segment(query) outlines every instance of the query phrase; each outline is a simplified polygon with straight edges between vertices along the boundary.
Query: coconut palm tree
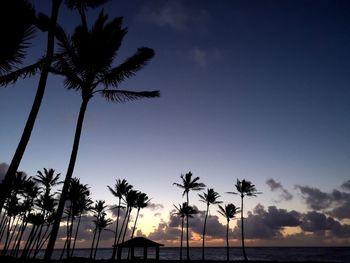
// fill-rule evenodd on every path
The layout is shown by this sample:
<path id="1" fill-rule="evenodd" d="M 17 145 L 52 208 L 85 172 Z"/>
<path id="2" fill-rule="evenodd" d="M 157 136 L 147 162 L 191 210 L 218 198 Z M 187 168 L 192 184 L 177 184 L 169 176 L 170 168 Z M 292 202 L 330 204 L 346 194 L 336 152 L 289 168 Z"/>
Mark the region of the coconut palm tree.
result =
<path id="1" fill-rule="evenodd" d="M 125 217 L 123 221 L 121 232 L 123 232 L 123 227 L 124 225 L 124 230 L 123 237 L 121 242 L 124 242 L 130 219 L 130 217 L 132 209 L 137 207 L 137 201 L 141 192 L 140 192 L 136 190 L 131 190 L 127 192 L 125 196 L 126 208 L 126 213 Z M 118 241 L 119 243 L 119 240 Z"/>
<path id="2" fill-rule="evenodd" d="M 57 34 L 61 50 L 57 56 L 57 60 L 51 70 L 56 74 L 61 75 L 65 77 L 65 84 L 68 89 L 73 89 L 80 92 L 82 97 L 82 101 L 77 122 L 72 150 L 59 205 L 57 212 L 57 219 L 54 224 L 52 233 L 48 247 L 52 250 L 56 239 L 68 189 L 70 179 L 72 176 L 78 152 L 79 144 L 85 113 L 90 100 L 95 94 L 99 93 L 108 101 L 121 102 L 129 100 L 134 100 L 142 98 L 150 98 L 159 97 L 159 91 L 153 91 L 137 92 L 122 90 L 118 89 L 120 83 L 136 74 L 137 71 L 143 68 L 154 55 L 154 50 L 147 48 L 141 48 L 131 57 L 121 64 L 113 67 L 114 58 L 126 33 L 126 29 L 122 27 L 122 18 L 117 18 L 107 23 L 108 16 L 101 12 L 93 27 L 90 31 L 86 25 L 78 26 L 72 36 L 68 37 L 62 30 Z"/>
<path id="3" fill-rule="evenodd" d="M 189 206 L 187 202 L 185 202 L 181 205 L 180 203 L 178 206 L 174 205 L 175 208 L 177 212 L 176 211 L 176 215 L 180 216 L 182 222 L 181 224 L 181 228 L 180 247 L 180 260 L 184 259 L 182 257 L 183 238 L 184 220 L 185 217 L 194 217 L 192 216 L 198 212 L 193 208 Z"/>
<path id="4" fill-rule="evenodd" d="M 114 260 L 116 255 L 117 248 L 118 242 L 117 244 L 118 231 L 119 223 L 120 211 L 121 207 L 122 209 L 121 202 L 126 193 L 132 189 L 132 185 L 131 185 L 124 179 L 118 179 L 117 181 L 116 179 L 116 184 L 114 185 L 114 189 L 109 186 L 107 186 L 111 193 L 117 198 L 118 198 L 118 205 L 116 206 L 117 210 L 117 215 L 115 233 L 113 247 L 112 260 Z"/>
<path id="5" fill-rule="evenodd" d="M 221 197 L 220 196 L 217 192 L 215 192 L 213 188 L 208 188 L 207 191 L 207 193 L 199 194 L 197 195 L 200 197 L 200 201 L 206 203 L 206 212 L 205 217 L 203 230 L 202 245 L 202 258 L 203 262 L 205 259 L 205 255 L 204 251 L 205 247 L 205 239 L 206 227 L 207 219 L 209 212 L 209 207 L 212 203 L 213 205 L 222 203 L 222 201 L 218 201 L 217 199 Z"/>
<path id="6" fill-rule="evenodd" d="M 31 135 L 41 104 L 44 94 L 50 66 L 53 58 L 54 50 L 55 29 L 59 10 L 62 0 L 52 0 L 51 16 L 47 25 L 43 25 L 48 30 L 46 53 L 44 58 L 37 63 L 18 70 L 0 78 L 0 85 L 6 85 L 9 83 L 14 82 L 21 76 L 25 76 L 33 74 L 40 69 L 41 69 L 40 77 L 34 101 L 24 128 L 22 135 L 3 181 L 4 189 L 0 194 L 0 212 L 5 200 L 11 191 L 10 185 L 12 179 L 18 169 Z M 22 40 L 26 41 L 27 37 L 25 36 Z M 9 3 L 13 1 L 5 1 Z M 18 15 L 16 15 L 16 19 L 18 19 Z M 40 19 L 36 19 L 37 23 Z M 45 20 L 41 19 L 41 23 Z"/>
<path id="7" fill-rule="evenodd" d="M 96 200 L 95 203 L 94 207 L 92 207 L 92 211 L 94 212 L 94 215 L 93 215 L 95 219 L 94 220 L 95 228 L 93 232 L 94 233 L 93 236 L 91 248 L 90 253 L 90 258 L 92 258 L 94 254 L 95 242 L 96 238 L 96 234 L 98 234 L 99 228 L 99 223 L 102 217 L 105 217 L 106 213 L 107 205 L 105 205 L 105 201 L 103 200 Z"/>
<path id="8" fill-rule="evenodd" d="M 206 184 L 198 182 L 200 178 L 196 176 L 193 180 L 192 177 L 193 173 L 189 172 L 184 176 L 182 173 L 180 177 L 182 179 L 182 183 L 174 183 L 172 184 L 184 190 L 182 195 L 185 196 L 186 194 L 186 198 L 188 206 L 189 206 L 189 192 L 190 190 L 197 191 L 204 189 L 205 185 Z M 190 260 L 189 251 L 189 230 L 188 232 L 189 226 L 188 221 L 188 217 L 186 217 L 186 228 L 187 248 L 187 260 Z"/>
<path id="9" fill-rule="evenodd" d="M 256 195 L 261 193 L 257 191 L 257 190 L 254 184 L 253 185 L 250 181 L 243 179 L 241 182 L 238 178 L 235 187 L 237 192 L 229 192 L 227 193 L 235 194 L 239 194 L 241 198 L 241 232 L 242 246 L 243 256 L 245 261 L 249 260 L 248 259 L 246 255 L 244 240 L 244 226 L 243 207 L 243 201 L 245 196 L 258 196 Z"/>
<path id="10" fill-rule="evenodd" d="M 232 204 L 228 204 L 223 207 L 220 204 L 218 212 L 226 218 L 227 222 L 226 236 L 227 252 L 227 261 L 229 261 L 229 221 L 233 218 L 234 218 L 237 213 L 238 213 L 239 208 Z"/>
<path id="11" fill-rule="evenodd" d="M 112 220 L 108 218 L 106 218 L 106 214 L 104 212 L 98 219 L 93 222 L 95 223 L 97 230 L 97 239 L 94 254 L 93 258 L 94 260 L 96 259 L 96 255 L 98 248 L 99 243 L 102 230 L 105 230 L 106 227 L 112 223 Z"/>
<path id="12" fill-rule="evenodd" d="M 136 228 L 137 222 L 139 215 L 140 210 L 147 207 L 149 203 L 152 200 L 144 193 L 140 193 L 137 198 L 136 202 L 137 212 L 136 216 L 132 233 L 131 238 L 131 240 L 134 236 L 134 233 Z"/>

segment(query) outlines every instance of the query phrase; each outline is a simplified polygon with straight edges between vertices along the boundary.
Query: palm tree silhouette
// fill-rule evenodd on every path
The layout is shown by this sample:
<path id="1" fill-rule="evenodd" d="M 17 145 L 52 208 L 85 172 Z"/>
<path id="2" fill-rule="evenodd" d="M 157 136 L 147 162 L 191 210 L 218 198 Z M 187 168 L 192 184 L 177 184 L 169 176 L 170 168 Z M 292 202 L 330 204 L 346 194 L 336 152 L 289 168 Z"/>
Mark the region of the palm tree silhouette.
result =
<path id="1" fill-rule="evenodd" d="M 233 218 L 234 218 L 237 213 L 238 213 L 239 208 L 232 204 L 228 204 L 223 207 L 220 204 L 218 212 L 226 218 L 227 222 L 226 235 L 227 253 L 227 261 L 229 261 L 229 236 L 228 238 L 229 232 L 229 221 Z"/>
<path id="2" fill-rule="evenodd" d="M 51 16 L 50 19 L 46 19 L 49 24 L 47 25 L 40 25 L 45 27 L 48 32 L 47 39 L 47 45 L 45 57 L 39 62 L 8 74 L 7 76 L 1 76 L 0 81 L 0 85 L 5 85 L 12 82 L 15 82 L 19 76 L 25 76 L 30 75 L 41 69 L 40 77 L 34 101 L 27 120 L 22 134 L 14 155 L 9 166 L 4 179 L 3 182 L 4 187 L 0 194 L 0 211 L 2 209 L 5 199 L 9 194 L 11 190 L 10 185 L 11 180 L 15 175 L 23 156 L 31 135 L 41 104 L 44 94 L 48 75 L 54 52 L 54 47 L 55 31 L 59 10 L 62 0 L 52 0 Z M 40 19 L 36 19 L 37 23 Z"/>
<path id="3" fill-rule="evenodd" d="M 235 185 L 237 192 L 229 192 L 227 193 L 235 194 L 239 194 L 241 198 L 241 232 L 242 246 L 243 256 L 245 261 L 249 261 L 246 255 L 244 240 L 244 226 L 243 207 L 243 200 L 245 196 L 255 196 L 261 193 L 257 191 L 257 190 L 254 184 L 253 185 L 250 181 L 243 179 L 241 182 L 238 178 L 237 181 Z"/>
<path id="4" fill-rule="evenodd" d="M 122 40 L 126 33 L 126 29 L 122 28 L 122 18 L 116 18 L 107 23 L 108 16 L 101 12 L 99 16 L 91 30 L 84 26 L 78 26 L 72 36 L 68 37 L 62 30 L 57 34 L 61 48 L 61 52 L 57 55 L 57 60 L 51 70 L 56 74 L 61 75 L 65 77 L 65 85 L 68 89 L 72 89 L 81 92 L 82 100 L 76 127 L 71 155 L 66 175 L 61 197 L 57 211 L 57 220 L 55 220 L 48 248 L 52 252 L 57 235 L 70 179 L 72 176 L 77 156 L 84 117 L 89 101 L 95 94 L 100 93 L 108 101 L 121 102 L 143 98 L 150 98 L 159 97 L 159 91 L 153 91 L 135 92 L 117 89 L 120 83 L 136 74 L 137 71 L 143 68 L 154 55 L 154 50 L 147 48 L 140 48 L 134 55 L 118 66 L 113 67 L 113 60 L 121 44 Z"/>
<path id="5" fill-rule="evenodd" d="M 205 185 L 206 184 L 198 182 L 200 178 L 196 176 L 193 180 L 192 177 L 193 173 L 189 172 L 184 176 L 182 173 L 180 177 L 182 180 L 182 184 L 177 183 L 173 183 L 173 185 L 174 185 L 183 189 L 184 189 L 182 196 L 186 195 L 186 199 L 189 207 L 189 192 L 190 190 L 197 191 L 204 189 Z M 188 222 L 188 218 L 186 215 L 186 228 L 187 248 L 187 260 L 190 260 L 189 251 L 189 230 L 188 232 L 189 226 Z"/>
<path id="6" fill-rule="evenodd" d="M 137 212 L 136 216 L 132 233 L 131 238 L 131 240 L 134 236 L 134 233 L 136 228 L 137 222 L 139 215 L 140 210 L 147 207 L 149 203 L 152 200 L 144 193 L 140 193 L 137 198 L 136 202 Z"/>
<path id="7" fill-rule="evenodd" d="M 124 242 L 129 223 L 131 213 L 132 209 L 137 207 L 137 201 L 141 193 L 138 191 L 131 189 L 131 190 L 127 192 L 125 196 L 126 208 L 126 214 L 123 221 L 122 228 L 122 233 L 123 231 L 123 225 L 124 227 L 124 231 L 122 239 L 121 243 L 122 242 Z M 120 239 L 119 238 L 118 243 Z"/>
<path id="8" fill-rule="evenodd" d="M 132 186 L 124 179 L 118 179 L 117 181 L 116 179 L 116 184 L 114 185 L 114 189 L 109 186 L 107 186 L 111 193 L 117 198 L 118 198 L 118 205 L 116 206 L 117 210 L 117 215 L 115 233 L 113 247 L 112 258 L 110 259 L 114 260 L 116 255 L 117 247 L 118 243 L 117 242 L 118 233 L 119 221 L 121 205 L 121 202 L 123 198 L 130 189 L 131 191 Z"/>
<path id="9" fill-rule="evenodd" d="M 96 235 L 98 234 L 100 225 L 101 218 L 105 218 L 107 205 L 105 205 L 105 201 L 103 200 L 96 200 L 95 203 L 94 207 L 92 207 L 92 209 L 94 213 L 94 220 L 95 228 L 93 232 L 94 233 L 93 236 L 91 248 L 90 253 L 90 258 L 93 258 L 94 254 L 95 256 L 94 250 L 96 250 L 98 244 L 95 245 Z M 95 247 L 96 245 L 96 249 Z"/>
<path id="10" fill-rule="evenodd" d="M 183 238 L 184 220 L 185 216 L 187 218 L 192 218 L 194 214 L 198 213 L 197 212 L 193 207 L 189 206 L 187 202 L 183 202 L 182 207 L 180 203 L 179 206 L 174 205 L 175 209 L 177 210 L 176 214 L 182 218 L 181 229 L 180 248 L 180 260 L 184 259 L 182 257 Z"/>
<path id="11" fill-rule="evenodd" d="M 213 188 L 208 188 L 207 191 L 207 193 L 199 194 L 197 195 L 200 197 L 200 201 L 204 202 L 207 205 L 205 217 L 203 230 L 202 245 L 202 260 L 205 260 L 205 255 L 204 251 L 205 247 L 205 239 L 206 227 L 207 219 L 209 211 L 209 206 L 212 204 L 219 204 L 223 202 L 221 201 L 216 200 L 221 197 L 220 196 L 217 192 L 215 192 Z"/>

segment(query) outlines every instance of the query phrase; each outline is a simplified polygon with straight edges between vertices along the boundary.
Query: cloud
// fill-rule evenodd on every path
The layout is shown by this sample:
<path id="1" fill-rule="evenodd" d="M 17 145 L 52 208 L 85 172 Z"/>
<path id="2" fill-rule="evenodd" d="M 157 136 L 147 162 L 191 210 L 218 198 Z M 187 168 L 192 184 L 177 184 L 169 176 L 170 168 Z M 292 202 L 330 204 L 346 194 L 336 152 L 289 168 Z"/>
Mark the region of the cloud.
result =
<path id="1" fill-rule="evenodd" d="M 296 186 L 296 188 L 300 190 L 303 197 L 306 203 L 311 209 L 319 211 L 319 210 L 326 211 L 326 213 L 336 218 L 341 220 L 350 218 L 350 193 L 340 191 L 336 189 L 329 193 L 323 192 L 319 189 L 306 186 Z M 347 185 L 347 181 L 343 184 Z"/>
<path id="2" fill-rule="evenodd" d="M 348 180 L 342 184 L 341 187 L 346 190 L 350 191 L 350 180 Z"/>
<path id="3" fill-rule="evenodd" d="M 271 178 L 267 180 L 266 183 L 270 188 L 271 191 L 282 191 L 282 193 L 280 195 L 281 200 L 277 201 L 278 202 L 285 200 L 283 201 L 288 201 L 292 199 L 293 199 L 293 195 L 281 185 L 281 183 L 275 181 L 275 180 Z"/>
<path id="4" fill-rule="evenodd" d="M 193 62 L 197 65 L 202 68 L 206 68 L 207 67 L 211 64 L 219 60 L 223 57 L 224 52 L 214 48 L 215 49 L 205 49 L 197 47 L 195 47 L 188 51 L 187 57 Z"/>
<path id="5" fill-rule="evenodd" d="M 142 23 L 146 23 L 154 25 L 161 27 L 170 28 L 179 32 L 189 31 L 191 29 L 195 29 L 202 28 L 206 27 L 210 17 L 209 13 L 203 9 L 193 8 L 188 5 L 185 1 L 178 0 L 176 1 L 161 1 L 156 4 L 152 4 L 148 3 L 142 7 L 139 13 L 136 17 L 136 21 Z"/>
<path id="6" fill-rule="evenodd" d="M 149 209 L 153 211 L 160 210 L 162 210 L 164 207 L 165 206 L 161 204 L 149 203 L 147 207 Z"/>
<path id="7" fill-rule="evenodd" d="M 292 211 L 288 211 L 284 209 L 279 209 L 275 206 L 271 206 L 266 210 L 260 203 L 254 208 L 253 212 L 248 212 L 248 217 L 244 221 L 244 227 L 245 237 L 248 239 L 271 239 L 278 238 L 282 237 L 282 230 L 286 227 L 292 227 L 300 225 L 300 213 L 293 210 Z M 241 221 L 239 220 L 237 225 L 233 231 L 235 238 L 240 238 L 241 232 Z"/>
<path id="8" fill-rule="evenodd" d="M 7 163 L 3 162 L 4 163 L 0 163 L 0 182 L 3 180 L 6 174 L 7 170 L 9 166 Z"/>

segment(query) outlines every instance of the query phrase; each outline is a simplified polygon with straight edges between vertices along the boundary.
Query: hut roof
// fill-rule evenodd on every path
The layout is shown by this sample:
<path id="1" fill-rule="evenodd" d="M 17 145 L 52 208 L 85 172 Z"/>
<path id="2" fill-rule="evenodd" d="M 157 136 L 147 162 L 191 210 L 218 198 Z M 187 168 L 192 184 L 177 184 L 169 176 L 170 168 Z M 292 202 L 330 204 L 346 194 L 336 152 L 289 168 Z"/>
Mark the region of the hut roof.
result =
<path id="1" fill-rule="evenodd" d="M 123 247 L 155 247 L 164 246 L 164 245 L 153 241 L 149 239 L 147 239 L 143 237 L 136 237 L 132 239 L 131 239 L 119 244 L 118 246 Z"/>

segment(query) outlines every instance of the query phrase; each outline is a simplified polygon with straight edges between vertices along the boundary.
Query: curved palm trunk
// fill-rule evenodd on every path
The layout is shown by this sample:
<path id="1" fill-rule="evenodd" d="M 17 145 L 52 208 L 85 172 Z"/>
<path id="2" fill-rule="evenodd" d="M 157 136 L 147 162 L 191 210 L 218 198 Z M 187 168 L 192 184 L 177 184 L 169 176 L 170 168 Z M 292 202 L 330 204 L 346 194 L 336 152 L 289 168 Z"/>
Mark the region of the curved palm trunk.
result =
<path id="1" fill-rule="evenodd" d="M 207 208 L 205 217 L 203 230 L 202 245 L 202 260 L 205 260 L 205 237 L 206 229 L 206 225 L 209 209 L 209 204 L 207 204 Z"/>
<path id="2" fill-rule="evenodd" d="M 121 198 L 119 198 L 118 208 L 117 219 L 115 233 L 114 241 L 113 246 L 113 250 L 111 259 L 114 260 L 116 255 L 117 249 L 117 244 L 118 246 L 117 240 L 118 232 L 119 220 L 120 212 Z"/>
<path id="3" fill-rule="evenodd" d="M 71 254 L 70 256 L 73 257 L 74 252 L 77 238 L 80 225 L 82 214 L 83 213 L 80 213 L 76 229 L 75 233 L 72 247 Z"/>
<path id="4" fill-rule="evenodd" d="M 11 183 L 19 166 L 30 138 L 41 104 L 44 94 L 49 71 L 50 66 L 52 61 L 54 50 L 54 29 L 56 26 L 60 4 L 61 4 L 62 0 L 53 0 L 52 3 L 51 19 L 51 23 L 50 28 L 48 32 L 46 58 L 41 73 L 35 97 L 24 129 L 21 138 L 14 155 L 12 159 L 3 181 L 4 186 L 0 194 L 0 211 L 2 210 L 5 200 L 9 195 L 11 191 Z"/>
<path id="5" fill-rule="evenodd" d="M 229 220 L 227 220 L 227 225 L 226 234 L 226 238 L 227 252 L 227 261 L 229 261 L 229 235 L 228 237 L 229 233 Z"/>
<path id="6" fill-rule="evenodd" d="M 123 233 L 124 227 L 127 217 L 129 208 L 127 206 L 126 209 L 126 213 L 123 220 L 120 232 L 118 236 L 117 244 L 119 244 L 120 239 Z"/>
<path id="7" fill-rule="evenodd" d="M 80 109 L 75 134 L 70 160 L 65 179 L 59 203 L 55 220 L 53 224 L 51 233 L 47 248 L 45 254 L 45 260 L 50 260 L 52 255 L 58 232 L 60 223 L 62 217 L 69 186 L 72 176 L 77 156 L 79 145 L 84 118 L 84 117 L 89 99 L 83 99 Z"/>
<path id="8" fill-rule="evenodd" d="M 134 234 L 136 227 L 139 214 L 140 208 L 138 208 L 137 213 L 135 220 L 133 229 L 131 237 L 131 240 L 134 236 Z"/>
<path id="9" fill-rule="evenodd" d="M 126 234 L 128 228 L 129 220 L 130 222 L 130 217 L 132 209 L 133 208 L 129 208 L 128 217 L 126 223 L 124 232 L 122 242 L 124 242 Z"/>
<path id="10" fill-rule="evenodd" d="M 97 252 L 100 239 L 101 233 L 102 230 L 99 230 L 98 233 L 98 235 L 95 248 L 93 259 L 95 260 L 96 258 L 96 254 Z"/>
<path id="11" fill-rule="evenodd" d="M 94 231 L 94 233 L 91 247 L 90 254 L 90 259 L 92 259 L 94 249 L 94 245 L 97 231 L 97 226 Z"/>
<path id="12" fill-rule="evenodd" d="M 241 232 L 242 244 L 243 256 L 245 261 L 248 261 L 248 259 L 246 255 L 244 240 L 244 224 L 243 219 L 244 221 L 243 214 L 243 198 L 244 198 L 242 194 L 241 196 Z"/>

